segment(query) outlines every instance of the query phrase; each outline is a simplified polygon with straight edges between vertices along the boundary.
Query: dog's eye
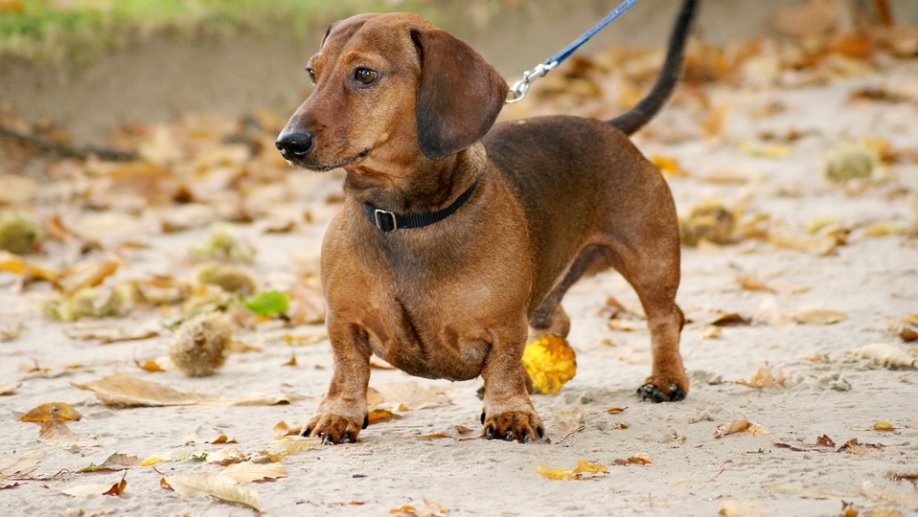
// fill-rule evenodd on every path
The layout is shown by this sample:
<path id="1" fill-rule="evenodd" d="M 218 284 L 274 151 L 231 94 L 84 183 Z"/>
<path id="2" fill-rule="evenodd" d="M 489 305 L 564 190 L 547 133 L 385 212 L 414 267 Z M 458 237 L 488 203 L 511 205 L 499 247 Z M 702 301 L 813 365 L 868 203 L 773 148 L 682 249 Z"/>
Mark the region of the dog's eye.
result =
<path id="1" fill-rule="evenodd" d="M 314 86 L 316 80 L 315 71 L 315 69 L 311 67 L 308 67 L 305 69 L 310 79 Z"/>
<path id="2" fill-rule="evenodd" d="M 372 84 L 378 77 L 378 73 L 375 71 L 364 67 L 360 67 L 355 70 L 354 77 L 357 81 L 365 85 Z"/>

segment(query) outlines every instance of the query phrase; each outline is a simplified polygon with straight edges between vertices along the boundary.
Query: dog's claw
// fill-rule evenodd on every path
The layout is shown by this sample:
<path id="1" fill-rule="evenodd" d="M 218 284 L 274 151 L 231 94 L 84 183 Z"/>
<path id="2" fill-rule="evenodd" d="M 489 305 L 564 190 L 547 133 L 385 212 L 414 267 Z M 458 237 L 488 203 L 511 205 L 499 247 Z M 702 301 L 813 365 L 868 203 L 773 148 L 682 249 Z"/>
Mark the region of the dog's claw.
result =
<path id="1" fill-rule="evenodd" d="M 655 403 L 685 400 L 686 392 L 674 383 L 670 383 L 667 387 L 669 392 L 669 396 L 658 387 L 651 383 L 647 383 L 638 388 L 637 393 L 641 396 L 642 400 L 650 400 Z"/>
<path id="2" fill-rule="evenodd" d="M 480 420 L 483 425 L 486 418 L 486 414 L 484 411 L 481 413 Z"/>
<path id="3" fill-rule="evenodd" d="M 504 436 L 504 440 L 507 441 L 513 441 L 514 439 L 514 433 L 512 429 L 508 429 L 505 433 Z"/>
<path id="4" fill-rule="evenodd" d="M 485 438 L 489 440 L 495 439 L 494 438 L 494 428 L 490 426 L 488 426 L 485 431 Z"/>
<path id="5" fill-rule="evenodd" d="M 370 415 L 366 414 L 361 428 L 365 430 L 369 425 L 369 416 Z"/>
<path id="6" fill-rule="evenodd" d="M 300 435 L 304 437 L 309 437 L 312 432 L 312 428 L 307 427 L 302 431 Z"/>

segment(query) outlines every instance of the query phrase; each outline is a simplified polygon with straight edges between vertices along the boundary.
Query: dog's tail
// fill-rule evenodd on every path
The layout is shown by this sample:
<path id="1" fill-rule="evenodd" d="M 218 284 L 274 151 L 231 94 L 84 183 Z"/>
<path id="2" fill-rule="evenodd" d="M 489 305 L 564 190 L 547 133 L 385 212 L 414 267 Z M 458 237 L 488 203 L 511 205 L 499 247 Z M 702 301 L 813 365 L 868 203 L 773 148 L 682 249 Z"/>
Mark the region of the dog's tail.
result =
<path id="1" fill-rule="evenodd" d="M 684 0 L 669 41 L 665 60 L 660 75 L 649 93 L 630 110 L 608 121 L 612 125 L 628 135 L 633 134 L 653 118 L 666 102 L 675 88 L 681 75 L 684 58 L 684 52 L 699 0 Z"/>

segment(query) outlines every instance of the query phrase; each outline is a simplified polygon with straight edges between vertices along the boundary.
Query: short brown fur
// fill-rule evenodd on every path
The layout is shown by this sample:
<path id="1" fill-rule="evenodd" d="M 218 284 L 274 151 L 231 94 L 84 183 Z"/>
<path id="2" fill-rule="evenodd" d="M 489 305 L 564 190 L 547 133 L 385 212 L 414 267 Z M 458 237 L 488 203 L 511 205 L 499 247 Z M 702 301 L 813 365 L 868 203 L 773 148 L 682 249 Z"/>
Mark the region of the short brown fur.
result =
<path id="1" fill-rule="evenodd" d="M 648 319 L 653 355 L 652 372 L 639 392 L 655 401 L 683 399 L 689 388 L 678 346 L 683 317 L 675 301 L 680 278 L 680 248 L 673 197 L 660 173 L 632 144 L 616 123 L 564 116 L 529 119 L 492 126 L 509 89 L 503 79 L 469 46 L 420 18 L 409 14 L 359 15 L 333 25 L 310 64 L 315 80 L 315 91 L 292 116 L 277 145 L 291 162 L 316 171 L 344 167 L 346 201 L 328 228 L 322 248 L 321 273 L 328 309 L 327 325 L 334 356 L 334 370 L 328 391 L 304 433 L 332 443 L 355 441 L 366 420 L 370 354 L 375 354 L 412 375 L 459 380 L 485 378 L 483 435 L 527 442 L 544 437 L 544 427 L 530 400 L 521 357 L 529 335 L 567 334 L 570 321 L 559 304 L 565 292 L 581 275 L 615 267 L 636 289 Z M 474 184 L 473 196 L 452 215 L 432 225 L 385 233 L 368 221 L 363 204 L 398 213 L 431 212 L 447 207 Z M 362 84 L 360 68 L 372 71 L 370 84 Z M 640 116 L 639 128 L 659 106 Z"/>

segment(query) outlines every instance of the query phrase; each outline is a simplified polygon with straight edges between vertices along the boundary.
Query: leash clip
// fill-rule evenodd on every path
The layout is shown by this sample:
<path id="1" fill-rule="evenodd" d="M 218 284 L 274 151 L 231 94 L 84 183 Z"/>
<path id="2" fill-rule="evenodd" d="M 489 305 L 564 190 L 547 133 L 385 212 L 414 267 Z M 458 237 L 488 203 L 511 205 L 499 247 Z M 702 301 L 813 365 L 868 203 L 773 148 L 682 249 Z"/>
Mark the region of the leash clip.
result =
<path id="1" fill-rule="evenodd" d="M 511 104 L 522 100 L 528 91 L 533 81 L 542 77 L 557 66 L 558 62 L 551 63 L 540 63 L 532 70 L 525 71 L 521 79 L 515 82 L 509 91 L 504 104 Z"/>

